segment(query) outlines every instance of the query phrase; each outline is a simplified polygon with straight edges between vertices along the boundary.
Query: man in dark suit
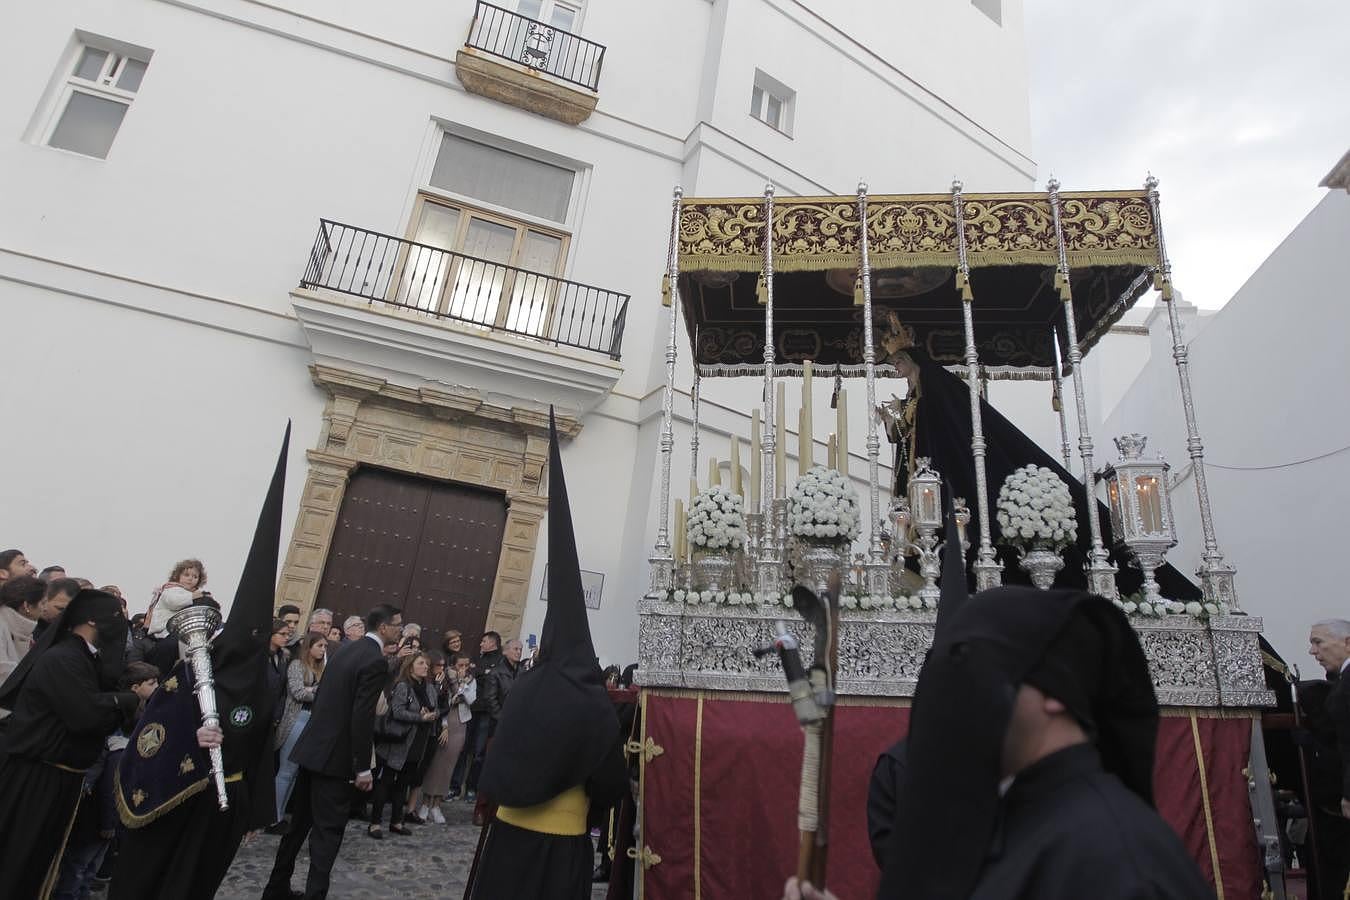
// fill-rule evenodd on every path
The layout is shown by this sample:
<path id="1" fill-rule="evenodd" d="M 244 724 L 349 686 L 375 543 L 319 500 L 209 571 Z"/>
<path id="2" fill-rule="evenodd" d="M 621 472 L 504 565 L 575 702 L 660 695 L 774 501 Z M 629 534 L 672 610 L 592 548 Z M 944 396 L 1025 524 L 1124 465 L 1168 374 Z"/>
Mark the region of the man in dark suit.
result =
<path id="1" fill-rule="evenodd" d="M 339 647 L 329 658 L 311 710 L 311 718 L 290 756 L 301 767 L 294 791 L 294 822 L 282 840 L 262 900 L 281 900 L 292 897 L 321 900 L 327 896 L 332 867 L 341 845 L 348 816 L 351 783 L 361 792 L 372 788 L 372 740 L 376 704 L 388 670 L 382 649 L 385 641 L 397 639 L 402 623 L 401 610 L 388 605 L 377 606 L 366 615 L 366 636 Z M 299 849 L 309 834 L 310 865 L 304 893 L 291 891 L 290 882 Z"/>
<path id="2" fill-rule="evenodd" d="M 1320 869 L 1314 873 L 1317 889 L 1309 897 L 1342 899 L 1350 874 L 1350 797 L 1350 681 L 1344 673 L 1350 666 L 1350 622 L 1338 618 L 1315 623 L 1310 630 L 1309 652 L 1323 668 L 1331 685 L 1322 710 L 1309 710 L 1308 723 L 1312 732 L 1310 760 L 1311 802 L 1317 840 L 1317 862 Z M 1301 692 L 1301 697 L 1312 697 L 1313 691 Z"/>

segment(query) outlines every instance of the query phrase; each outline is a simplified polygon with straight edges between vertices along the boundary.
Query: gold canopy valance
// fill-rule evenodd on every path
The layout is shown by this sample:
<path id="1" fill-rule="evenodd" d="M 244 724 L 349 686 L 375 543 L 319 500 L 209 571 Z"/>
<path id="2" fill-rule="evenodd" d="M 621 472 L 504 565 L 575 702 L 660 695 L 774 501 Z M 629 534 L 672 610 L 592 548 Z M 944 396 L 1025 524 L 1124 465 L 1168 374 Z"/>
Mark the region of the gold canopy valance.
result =
<path id="1" fill-rule="evenodd" d="M 1146 194 L 1142 191 L 1061 192 L 1061 212 L 1069 267 L 1152 265 L 1158 260 L 1157 235 Z M 969 267 L 1017 265 L 1056 265 L 1058 258 L 1049 200 L 1044 193 L 963 194 Z M 872 267 L 880 269 L 956 265 L 957 249 L 954 203 L 951 193 L 916 195 L 875 195 L 868 197 L 868 226 Z M 814 271 L 856 266 L 860 254 L 857 197 L 779 198 L 774 209 L 774 264 L 777 272 Z M 763 252 L 764 205 L 763 198 L 698 199 L 686 199 L 681 206 L 679 239 L 680 271 L 759 271 Z"/>

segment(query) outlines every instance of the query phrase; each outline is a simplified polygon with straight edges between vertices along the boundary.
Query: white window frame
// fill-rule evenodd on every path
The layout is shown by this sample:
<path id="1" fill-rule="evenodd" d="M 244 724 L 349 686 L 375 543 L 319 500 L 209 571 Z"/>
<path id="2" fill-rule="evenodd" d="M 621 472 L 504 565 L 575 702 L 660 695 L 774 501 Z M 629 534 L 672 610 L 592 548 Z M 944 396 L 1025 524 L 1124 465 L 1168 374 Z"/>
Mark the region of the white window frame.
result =
<path id="1" fill-rule="evenodd" d="M 146 65 L 146 76 L 153 52 L 148 49 L 81 32 L 77 32 L 70 48 L 63 58 L 54 92 L 49 90 L 51 98 L 46 104 L 47 112 L 37 142 L 51 149 L 89 159 L 106 159 L 55 146 L 50 143 L 73 94 L 82 93 L 119 103 L 130 109 L 144 83 L 144 76 L 136 91 L 129 91 L 116 87 L 128 60 L 136 60 Z M 87 48 L 108 54 L 98 75 L 92 80 L 79 77 L 76 72 Z M 125 115 L 118 127 L 117 134 L 126 120 Z"/>
<path id="2" fill-rule="evenodd" d="M 411 192 L 403 219 L 409 227 L 415 227 L 419 196 L 438 198 L 454 205 L 464 205 L 545 230 L 569 235 L 573 246 L 580 227 L 585 195 L 589 185 L 590 166 L 580 161 L 555 154 L 449 121 L 434 119 L 418 185 Z M 493 148 L 571 170 L 575 173 L 566 216 L 561 222 L 433 185 L 431 179 L 441 144 L 441 137 L 445 132 Z"/>
<path id="3" fill-rule="evenodd" d="M 542 0 L 540 7 L 539 18 L 535 20 L 552 26 L 550 22 L 552 12 L 555 7 L 560 6 L 573 10 L 575 14 L 572 26 L 564 30 L 572 34 L 580 35 L 586 6 L 584 0 Z M 521 0 L 517 0 L 513 5 L 513 10 L 519 15 L 524 15 L 520 10 Z"/>
<path id="4" fill-rule="evenodd" d="M 751 117 L 791 139 L 795 110 L 796 92 L 781 82 L 768 75 L 761 70 L 756 69 L 753 84 L 750 111 Z M 768 111 L 770 99 L 777 100 L 779 104 L 778 123 L 771 122 Z"/>

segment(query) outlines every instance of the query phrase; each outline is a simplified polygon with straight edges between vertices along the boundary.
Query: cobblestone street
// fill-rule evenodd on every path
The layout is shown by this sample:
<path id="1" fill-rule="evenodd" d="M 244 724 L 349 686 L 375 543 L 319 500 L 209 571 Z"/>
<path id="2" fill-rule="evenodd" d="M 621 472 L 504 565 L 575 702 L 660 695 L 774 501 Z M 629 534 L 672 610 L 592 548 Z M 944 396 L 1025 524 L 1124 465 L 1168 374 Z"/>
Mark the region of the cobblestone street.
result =
<path id="1" fill-rule="evenodd" d="M 337 900 L 370 900 L 395 897 L 405 900 L 457 900 L 462 897 L 469 868 L 480 830 L 471 824 L 472 806 L 462 802 L 447 802 L 442 807 L 447 819 L 447 825 L 410 825 L 414 835 L 403 837 L 385 832 L 385 839 L 376 842 L 367 836 L 365 822 L 350 821 L 333 874 L 329 896 Z M 217 896 L 218 900 L 257 900 L 267 879 L 281 837 L 259 834 L 241 848 Z M 302 889 L 308 866 L 308 851 L 303 849 L 297 861 L 292 887 Z M 604 885 L 597 885 L 594 897 L 604 897 Z"/>

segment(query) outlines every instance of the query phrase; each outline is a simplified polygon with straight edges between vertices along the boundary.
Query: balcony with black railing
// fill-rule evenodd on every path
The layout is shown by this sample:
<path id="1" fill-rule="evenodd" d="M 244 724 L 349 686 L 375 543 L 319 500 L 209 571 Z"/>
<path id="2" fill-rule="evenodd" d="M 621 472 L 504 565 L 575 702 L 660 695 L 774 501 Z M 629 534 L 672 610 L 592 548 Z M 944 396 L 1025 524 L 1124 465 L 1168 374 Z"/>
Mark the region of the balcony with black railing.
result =
<path id="1" fill-rule="evenodd" d="M 504 8 L 479 0 L 464 48 L 456 56 L 456 75 L 467 90 L 575 125 L 589 116 L 598 102 L 598 87 L 606 47 L 543 21 L 535 20 Z"/>
<path id="2" fill-rule="evenodd" d="M 595 351 L 617 362 L 620 358 L 629 295 L 332 221 L 322 221 L 299 287 L 303 289 L 337 292 L 366 300 L 370 304 L 476 330 L 513 336 L 523 341 Z"/>

